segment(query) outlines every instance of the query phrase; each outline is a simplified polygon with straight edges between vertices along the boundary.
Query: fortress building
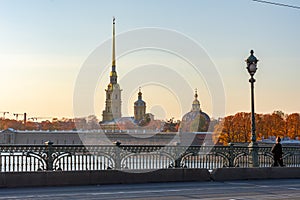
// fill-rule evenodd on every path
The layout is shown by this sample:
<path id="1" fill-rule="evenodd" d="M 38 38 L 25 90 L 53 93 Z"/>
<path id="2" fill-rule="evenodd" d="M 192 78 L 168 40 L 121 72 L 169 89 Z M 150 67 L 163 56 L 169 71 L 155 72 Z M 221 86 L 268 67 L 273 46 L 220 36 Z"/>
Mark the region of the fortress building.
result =
<path id="1" fill-rule="evenodd" d="M 134 117 L 122 117 L 122 107 L 121 93 L 122 91 L 118 83 L 117 78 L 118 78 L 116 68 L 116 55 L 115 48 L 116 50 L 115 33 L 115 18 L 113 18 L 112 29 L 112 65 L 110 75 L 110 81 L 105 90 L 106 97 L 105 100 L 105 108 L 102 113 L 102 121 L 99 123 L 102 130 L 113 130 L 111 131 L 121 130 L 140 129 L 141 127 L 146 128 L 153 126 L 148 126 L 150 122 L 155 121 L 154 116 L 150 113 L 146 113 L 146 102 L 142 98 L 142 93 L 139 87 L 138 98 L 134 103 Z M 184 115 L 181 122 L 180 127 L 180 132 L 205 132 L 208 130 L 210 122 L 210 117 L 206 113 L 202 112 L 198 98 L 197 89 L 194 96 L 195 98 L 193 102 L 191 111 Z M 175 124 L 177 127 L 173 127 L 174 123 L 172 122 L 170 123 L 166 122 L 163 131 L 169 132 L 178 131 L 179 124 Z M 155 128 L 162 127 L 160 125 Z"/>

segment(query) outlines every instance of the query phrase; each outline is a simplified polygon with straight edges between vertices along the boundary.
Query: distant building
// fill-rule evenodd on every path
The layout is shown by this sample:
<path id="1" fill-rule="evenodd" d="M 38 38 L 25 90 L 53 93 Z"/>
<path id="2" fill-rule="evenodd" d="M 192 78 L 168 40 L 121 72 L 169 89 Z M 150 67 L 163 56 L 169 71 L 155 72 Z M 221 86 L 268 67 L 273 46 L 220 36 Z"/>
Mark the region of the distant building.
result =
<path id="1" fill-rule="evenodd" d="M 122 114 L 121 113 L 121 91 L 120 86 L 117 82 L 117 75 L 116 68 L 115 47 L 115 17 L 113 20 L 113 30 L 112 57 L 112 69 L 110 73 L 110 82 L 107 87 L 108 88 L 104 91 L 106 92 L 105 109 L 102 113 L 102 118 L 103 116 L 102 122 L 107 122 L 112 121 L 115 119 L 121 118 Z"/>
<path id="2" fill-rule="evenodd" d="M 185 146 L 196 145 L 214 145 L 212 138 L 212 134 L 211 132 L 207 132 L 209 128 L 210 122 L 210 117 L 205 113 L 201 110 L 200 102 L 198 98 L 197 90 L 195 90 L 194 98 L 191 111 L 185 114 L 182 119 L 179 130 L 180 134 L 180 139 L 181 145 Z"/>
<path id="3" fill-rule="evenodd" d="M 139 89 L 138 98 L 138 100 L 134 102 L 134 119 L 138 122 L 144 118 L 146 113 L 146 102 L 142 100 L 142 94 L 141 89 Z"/>
<path id="4" fill-rule="evenodd" d="M 51 141 L 55 144 L 82 144 L 82 142 L 78 134 L 76 134 L 76 131 L 39 131 L 15 130 L 11 128 L 1 131 L 0 134 L 0 144 L 43 144 L 47 141 Z M 86 134 L 83 131 L 82 134 Z"/>
<path id="5" fill-rule="evenodd" d="M 178 133 L 169 133 L 167 134 L 158 132 L 154 132 L 150 130 L 128 130 L 124 131 L 118 130 L 113 131 L 111 130 L 96 130 L 74 131 L 34 131 L 15 130 L 10 128 L 0 132 L 0 144 L 4 144 L 19 145 L 23 144 L 34 145 L 44 145 L 46 141 L 52 141 L 54 145 L 71 145 L 75 144 L 78 145 L 82 144 L 99 145 L 113 145 L 113 143 L 117 141 L 121 142 L 121 144 L 126 145 L 174 145 L 179 142 L 179 138 Z"/>
<path id="6" fill-rule="evenodd" d="M 206 113 L 201 110 L 200 103 L 198 99 L 197 89 L 196 91 L 195 89 L 195 94 L 194 96 L 195 98 L 192 104 L 192 108 L 190 112 L 187 113 L 183 116 L 180 128 L 180 132 L 184 133 L 185 132 L 207 132 L 209 128 L 210 122 L 210 118 Z"/>
<path id="7" fill-rule="evenodd" d="M 106 93 L 105 108 L 102 113 L 102 121 L 99 123 L 102 130 L 115 130 L 134 129 L 138 129 L 142 126 L 148 125 L 150 121 L 154 120 L 154 116 L 150 113 L 146 113 L 146 102 L 142 98 L 142 94 L 141 89 L 139 89 L 137 101 L 134 104 L 134 117 L 122 117 L 121 108 L 122 101 L 121 98 L 121 91 L 120 86 L 117 81 L 116 63 L 115 52 L 115 19 L 113 19 L 113 24 L 112 59 L 112 68 L 110 74 L 110 82 L 107 87 L 105 91 Z"/>
<path id="8" fill-rule="evenodd" d="M 121 97 L 121 91 L 120 86 L 117 81 L 116 63 L 115 48 L 115 18 L 113 18 L 113 28 L 112 49 L 112 68 L 110 74 L 110 82 L 107 87 L 105 91 L 106 93 L 105 108 L 102 113 L 102 121 L 99 123 L 101 128 L 104 130 L 119 130 L 118 124 L 116 122 L 117 119 L 121 118 L 122 114 L 121 113 L 121 102 L 122 104 Z"/>

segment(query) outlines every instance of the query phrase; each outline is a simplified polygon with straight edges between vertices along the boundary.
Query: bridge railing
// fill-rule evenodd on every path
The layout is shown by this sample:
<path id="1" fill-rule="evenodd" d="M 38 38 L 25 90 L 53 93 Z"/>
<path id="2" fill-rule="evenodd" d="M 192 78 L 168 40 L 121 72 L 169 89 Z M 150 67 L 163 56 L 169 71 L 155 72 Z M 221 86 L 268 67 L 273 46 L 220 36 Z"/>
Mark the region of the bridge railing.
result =
<path id="1" fill-rule="evenodd" d="M 28 171 L 51 170 L 76 171 L 79 170 L 103 170 L 116 169 L 120 170 L 127 169 L 147 169 L 152 170 L 166 168 L 205 168 L 211 170 L 224 167 L 249 167 L 249 147 L 232 145 L 228 146 L 192 146 L 188 147 L 182 146 L 168 146 L 150 145 L 146 146 L 138 145 L 121 145 L 119 142 L 114 145 L 54 145 L 50 141 L 44 145 L 0 145 L 0 172 L 17 172 Z M 283 159 L 286 167 L 300 167 L 300 147 L 283 147 Z M 271 147 L 258 147 L 259 167 L 270 167 L 273 163 L 273 157 L 271 153 Z"/>

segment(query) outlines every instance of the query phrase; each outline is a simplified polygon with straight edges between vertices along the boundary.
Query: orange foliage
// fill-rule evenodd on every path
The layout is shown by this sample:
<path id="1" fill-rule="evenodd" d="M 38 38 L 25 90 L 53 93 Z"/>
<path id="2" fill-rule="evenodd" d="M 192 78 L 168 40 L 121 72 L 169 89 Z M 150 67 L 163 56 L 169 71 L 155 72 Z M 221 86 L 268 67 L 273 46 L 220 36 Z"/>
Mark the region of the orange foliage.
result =
<path id="1" fill-rule="evenodd" d="M 294 113 L 289 115 L 286 117 L 286 122 L 288 129 L 287 128 L 287 133 L 286 133 L 288 137 L 293 138 L 299 137 L 300 135 L 300 114 L 298 113 Z"/>
<path id="2" fill-rule="evenodd" d="M 23 121 L 19 121 L 8 119 L 0 119 L 0 130 L 4 130 L 8 128 L 12 128 L 16 130 L 72 130 L 76 128 L 75 125 L 74 120 L 72 119 L 68 119 L 62 118 L 64 119 L 59 120 L 56 118 L 55 117 L 52 121 L 52 122 L 48 120 L 40 122 L 28 121 L 27 121 L 25 125 Z"/>
<path id="3" fill-rule="evenodd" d="M 289 115 L 285 115 L 280 111 L 276 111 L 271 114 L 255 114 L 256 127 L 256 131 L 257 139 L 268 138 L 271 136 L 275 136 L 288 137 L 292 139 L 299 139 L 300 133 L 300 113 L 294 113 Z M 251 134 L 251 113 L 246 113 L 243 112 L 235 114 L 234 116 L 228 116 L 222 119 L 215 127 L 213 136 L 214 142 L 219 143 L 226 145 L 232 142 L 250 142 Z"/>

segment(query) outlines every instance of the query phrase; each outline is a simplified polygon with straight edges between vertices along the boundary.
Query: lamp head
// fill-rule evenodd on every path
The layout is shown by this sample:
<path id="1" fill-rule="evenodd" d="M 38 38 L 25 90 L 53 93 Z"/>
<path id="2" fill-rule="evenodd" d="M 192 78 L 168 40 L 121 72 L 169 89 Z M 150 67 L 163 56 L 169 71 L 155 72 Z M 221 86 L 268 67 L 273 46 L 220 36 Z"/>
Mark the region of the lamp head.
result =
<path id="1" fill-rule="evenodd" d="M 257 67 L 257 62 L 259 61 L 254 55 L 253 56 L 254 52 L 252 49 L 250 52 L 251 55 L 246 59 L 247 67 L 247 69 L 250 75 L 252 76 L 256 73 Z"/>

